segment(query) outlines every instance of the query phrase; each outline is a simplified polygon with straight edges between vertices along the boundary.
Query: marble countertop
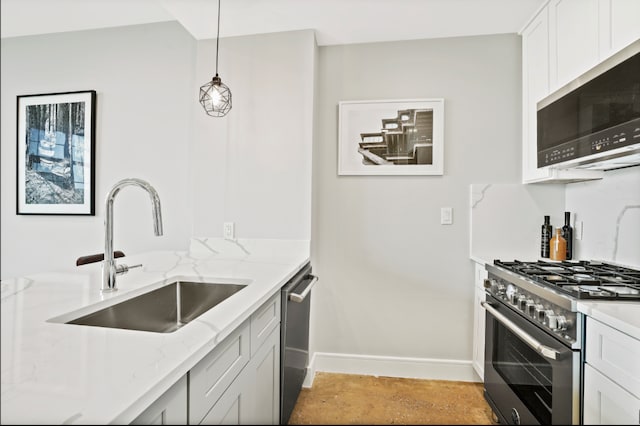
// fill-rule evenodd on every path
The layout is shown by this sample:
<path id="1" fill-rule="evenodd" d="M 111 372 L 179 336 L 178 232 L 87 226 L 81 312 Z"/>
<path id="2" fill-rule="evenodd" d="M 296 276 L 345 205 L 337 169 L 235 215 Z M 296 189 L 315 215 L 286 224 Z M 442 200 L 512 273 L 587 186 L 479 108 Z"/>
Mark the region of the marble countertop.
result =
<path id="1" fill-rule="evenodd" d="M 40 274 L 1 281 L 1 424 L 90 424 L 129 423 L 154 401 L 275 293 L 309 260 L 309 241 L 265 240 L 245 240 L 231 241 L 209 238 L 192 238 L 189 251 L 179 252 L 168 251 L 143 253 L 118 259 L 118 263 L 132 265 L 139 263 L 145 265 L 117 277 L 118 292 L 101 294 L 101 263 L 85 265 L 70 271 Z M 173 333 L 158 333 L 65 324 L 55 318 L 67 318 L 69 313 L 86 311 L 88 306 L 107 305 L 141 292 L 146 288 L 168 283 L 177 278 L 203 282 L 211 280 L 249 280 L 249 286 Z"/>
<path id="2" fill-rule="evenodd" d="M 617 302 L 613 301 L 579 301 L 577 305 L 578 311 L 637 339 L 640 340 L 640 303 L 628 301 Z"/>

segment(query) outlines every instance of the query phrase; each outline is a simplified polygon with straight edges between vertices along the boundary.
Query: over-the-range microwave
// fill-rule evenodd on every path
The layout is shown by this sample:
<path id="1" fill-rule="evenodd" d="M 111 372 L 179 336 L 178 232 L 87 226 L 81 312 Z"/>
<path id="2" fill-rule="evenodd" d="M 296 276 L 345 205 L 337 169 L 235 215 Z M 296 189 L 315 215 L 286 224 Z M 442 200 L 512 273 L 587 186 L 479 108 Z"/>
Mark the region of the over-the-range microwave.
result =
<path id="1" fill-rule="evenodd" d="M 640 164 L 640 39 L 633 43 L 584 74 L 537 103 L 537 168 L 547 167 L 565 169 L 574 168 L 600 170 L 609 170 Z"/>

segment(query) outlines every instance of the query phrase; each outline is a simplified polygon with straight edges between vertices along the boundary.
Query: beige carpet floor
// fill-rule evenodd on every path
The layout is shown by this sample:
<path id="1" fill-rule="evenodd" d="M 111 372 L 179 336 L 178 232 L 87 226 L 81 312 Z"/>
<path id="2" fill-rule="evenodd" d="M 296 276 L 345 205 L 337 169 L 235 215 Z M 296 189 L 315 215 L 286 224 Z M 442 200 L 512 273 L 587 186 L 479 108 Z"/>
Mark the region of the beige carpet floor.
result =
<path id="1" fill-rule="evenodd" d="M 479 383 L 435 380 L 426 380 L 327 373 L 317 373 L 311 389 L 303 388 L 299 396 L 289 421 L 289 425 L 318 424 L 367 424 L 371 425 L 384 424 L 478 424 L 493 425 L 491 409 L 483 398 L 483 385 Z"/>

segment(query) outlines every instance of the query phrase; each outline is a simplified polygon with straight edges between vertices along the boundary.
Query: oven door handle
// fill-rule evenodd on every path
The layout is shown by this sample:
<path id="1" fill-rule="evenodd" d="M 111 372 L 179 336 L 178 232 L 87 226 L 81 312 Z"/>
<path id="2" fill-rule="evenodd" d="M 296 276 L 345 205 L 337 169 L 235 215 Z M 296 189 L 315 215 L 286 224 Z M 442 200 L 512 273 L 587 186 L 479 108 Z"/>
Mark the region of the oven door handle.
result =
<path id="1" fill-rule="evenodd" d="M 549 359 L 555 360 L 559 359 L 561 352 L 558 351 L 543 344 L 527 333 L 485 301 L 481 301 L 482 308 L 484 308 L 508 329 L 524 341 L 524 342 L 541 355 Z"/>

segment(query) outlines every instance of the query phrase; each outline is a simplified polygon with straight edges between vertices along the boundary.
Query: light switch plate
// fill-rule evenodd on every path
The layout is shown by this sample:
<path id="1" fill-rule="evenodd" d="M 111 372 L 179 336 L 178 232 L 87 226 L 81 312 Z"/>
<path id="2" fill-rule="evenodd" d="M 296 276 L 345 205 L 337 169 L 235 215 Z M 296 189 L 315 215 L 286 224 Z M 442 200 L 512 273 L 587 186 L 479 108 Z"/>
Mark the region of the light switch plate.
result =
<path id="1" fill-rule="evenodd" d="M 440 221 L 442 225 L 451 225 L 453 222 L 453 211 L 452 207 L 442 207 L 441 210 L 441 216 Z"/>

